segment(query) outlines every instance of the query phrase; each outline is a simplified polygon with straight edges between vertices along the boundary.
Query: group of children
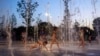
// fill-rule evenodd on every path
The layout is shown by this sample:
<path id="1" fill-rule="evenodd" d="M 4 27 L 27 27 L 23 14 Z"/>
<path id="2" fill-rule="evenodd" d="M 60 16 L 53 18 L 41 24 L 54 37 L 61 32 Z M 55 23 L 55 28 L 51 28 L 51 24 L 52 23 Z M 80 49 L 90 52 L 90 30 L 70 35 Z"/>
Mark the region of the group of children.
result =
<path id="1" fill-rule="evenodd" d="M 49 51 L 46 45 L 48 44 L 48 41 L 45 34 L 42 32 L 41 33 L 37 42 L 34 44 L 30 46 L 30 50 L 35 48 L 40 47 L 41 49 L 44 48 L 48 51 Z M 59 47 L 59 43 L 57 39 L 57 33 L 58 29 L 56 28 L 54 28 L 52 34 L 51 39 L 50 43 L 51 41 L 50 45 L 50 49 L 52 52 L 52 48 L 53 44 L 57 44 L 58 49 Z M 22 33 L 23 41 L 24 43 L 25 41 L 24 36 L 25 38 L 25 33 Z"/>
<path id="2" fill-rule="evenodd" d="M 37 47 L 41 47 L 41 49 L 44 48 L 47 50 L 49 49 L 45 46 L 48 44 L 48 41 L 45 35 L 43 34 L 41 34 L 39 39 L 35 44 L 30 46 L 30 49 L 37 48 Z M 53 44 L 56 44 L 59 49 L 59 43 L 57 37 L 57 33 L 58 29 L 57 28 L 53 30 L 50 43 L 50 49 L 52 52 L 52 48 Z M 84 36 L 84 32 L 81 28 L 81 30 L 79 30 L 80 42 L 80 44 L 79 45 L 84 47 L 85 43 Z M 21 35 L 24 37 L 25 37 L 23 34 Z M 23 41 L 25 42 L 24 39 Z"/>

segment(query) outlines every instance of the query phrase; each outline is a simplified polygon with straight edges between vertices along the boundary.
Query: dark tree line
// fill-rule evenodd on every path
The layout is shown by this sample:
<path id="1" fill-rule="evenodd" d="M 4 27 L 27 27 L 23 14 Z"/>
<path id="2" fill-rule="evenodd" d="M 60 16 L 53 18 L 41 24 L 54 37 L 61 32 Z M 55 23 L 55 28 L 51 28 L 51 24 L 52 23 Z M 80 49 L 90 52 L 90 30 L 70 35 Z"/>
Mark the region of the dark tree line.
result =
<path id="1" fill-rule="evenodd" d="M 84 31 L 84 37 L 85 41 L 91 41 L 96 40 L 97 33 L 95 33 L 97 32 L 93 30 L 88 27 L 80 27 L 80 29 Z M 89 38 L 90 36 L 91 40 Z"/>
<path id="2" fill-rule="evenodd" d="M 34 26 L 32 26 L 28 28 L 30 31 L 28 31 L 28 40 L 34 39 L 38 39 L 40 37 L 42 30 L 44 32 L 45 36 L 53 34 L 52 33 L 52 32 L 54 25 L 53 27 L 51 23 L 48 28 L 48 23 L 46 22 L 42 22 L 38 24 L 38 30 L 37 31 L 39 32 L 36 32 L 36 30 Z M 12 33 L 12 39 L 15 40 L 21 40 L 22 38 L 21 34 L 22 32 L 26 32 L 26 27 L 22 26 L 21 26 L 17 28 L 13 28 Z M 38 35 L 38 36 L 37 37 L 37 35 Z"/>
<path id="3" fill-rule="evenodd" d="M 89 37 L 90 38 L 91 36 L 91 41 L 94 40 L 96 40 L 97 35 L 97 31 L 96 33 L 95 28 L 94 30 L 89 28 L 90 27 L 87 27 L 83 26 L 79 27 L 79 23 L 76 21 L 75 20 L 74 29 L 79 35 L 78 31 L 79 33 L 79 30 L 83 30 L 84 32 L 84 37 L 85 41 L 90 41 Z"/>

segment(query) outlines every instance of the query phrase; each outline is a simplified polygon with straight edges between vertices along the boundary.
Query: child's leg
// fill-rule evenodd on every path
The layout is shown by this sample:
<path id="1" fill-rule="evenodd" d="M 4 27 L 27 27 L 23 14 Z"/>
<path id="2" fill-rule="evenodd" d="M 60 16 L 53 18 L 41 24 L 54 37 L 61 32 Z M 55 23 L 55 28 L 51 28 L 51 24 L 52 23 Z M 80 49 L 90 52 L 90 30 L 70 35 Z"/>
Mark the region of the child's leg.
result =
<path id="1" fill-rule="evenodd" d="M 53 40 L 51 41 L 50 50 L 52 50 L 52 47 L 55 41 Z"/>
<path id="2" fill-rule="evenodd" d="M 80 46 L 84 47 L 85 44 L 84 39 L 85 38 L 81 37 L 81 41 Z"/>
<path id="3" fill-rule="evenodd" d="M 56 40 L 57 47 L 59 48 L 59 42 Z"/>

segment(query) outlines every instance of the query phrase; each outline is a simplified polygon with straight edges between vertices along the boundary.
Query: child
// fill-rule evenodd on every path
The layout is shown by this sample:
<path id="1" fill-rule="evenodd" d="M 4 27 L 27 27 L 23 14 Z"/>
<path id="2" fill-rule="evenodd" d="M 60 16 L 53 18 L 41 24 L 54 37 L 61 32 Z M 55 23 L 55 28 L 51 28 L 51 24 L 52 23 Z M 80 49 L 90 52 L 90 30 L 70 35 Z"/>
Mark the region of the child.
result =
<path id="1" fill-rule="evenodd" d="M 56 27 L 53 31 L 52 37 L 51 40 L 50 50 L 52 50 L 52 46 L 55 42 L 56 43 L 58 48 L 59 48 L 59 43 L 58 42 L 56 32 L 57 34 L 57 29 Z"/>
<path id="2" fill-rule="evenodd" d="M 84 33 L 83 29 L 80 29 L 80 33 L 79 31 L 80 35 L 80 42 L 81 40 L 80 46 L 84 47 L 85 44 L 84 39 Z"/>

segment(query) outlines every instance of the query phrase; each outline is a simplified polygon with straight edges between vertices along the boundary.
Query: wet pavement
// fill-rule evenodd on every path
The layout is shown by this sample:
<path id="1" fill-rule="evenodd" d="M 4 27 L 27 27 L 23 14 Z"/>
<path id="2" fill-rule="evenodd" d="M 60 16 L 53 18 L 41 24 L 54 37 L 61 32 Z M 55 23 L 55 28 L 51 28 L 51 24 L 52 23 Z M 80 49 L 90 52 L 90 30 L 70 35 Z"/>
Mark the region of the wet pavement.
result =
<path id="1" fill-rule="evenodd" d="M 40 49 L 36 49 L 31 51 L 27 51 L 23 50 L 25 51 L 17 50 L 18 49 L 14 50 L 13 51 L 13 55 L 16 56 L 100 56 L 100 50 L 88 50 L 82 53 L 78 53 L 74 51 L 68 51 L 62 50 L 58 50 L 58 52 L 50 52 L 44 51 L 40 51 Z M 11 54 L 11 50 L 5 49 L 7 48 L 4 48 L 0 49 L 0 56 L 13 56 Z"/>
<path id="2" fill-rule="evenodd" d="M 52 51 L 47 51 L 43 49 L 42 52 L 40 48 L 36 48 L 31 50 L 27 49 L 25 49 L 22 45 L 18 44 L 20 45 L 15 44 L 11 49 L 8 49 L 7 45 L 0 45 L 0 56 L 100 56 L 100 47 L 99 49 L 100 45 L 95 45 L 85 46 L 85 48 L 84 48 L 77 46 L 73 45 L 67 46 L 68 45 L 62 46 L 63 45 L 59 46 L 62 48 L 59 49 L 55 46 L 57 45 L 54 45 Z M 47 48 L 49 46 L 48 44 Z"/>

